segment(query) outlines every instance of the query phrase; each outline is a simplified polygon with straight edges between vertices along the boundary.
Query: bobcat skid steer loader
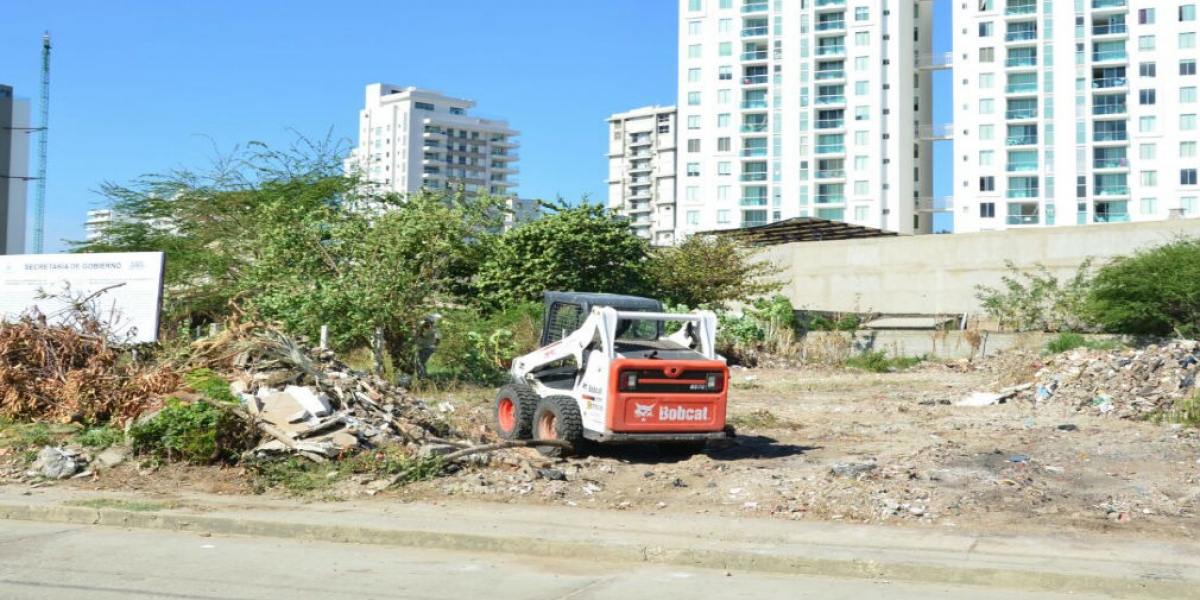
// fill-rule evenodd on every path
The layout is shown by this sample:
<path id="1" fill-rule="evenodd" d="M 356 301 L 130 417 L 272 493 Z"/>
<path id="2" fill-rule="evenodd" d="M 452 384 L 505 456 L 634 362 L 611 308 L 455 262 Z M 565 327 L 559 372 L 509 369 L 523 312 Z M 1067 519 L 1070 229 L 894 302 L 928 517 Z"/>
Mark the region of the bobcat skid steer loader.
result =
<path id="1" fill-rule="evenodd" d="M 546 291 L 544 324 L 540 350 L 514 359 L 511 369 L 513 382 L 500 388 L 495 404 L 495 422 L 499 435 L 506 439 L 555 439 L 569 442 L 577 449 L 584 440 L 605 443 L 654 442 L 667 452 L 696 453 L 710 440 L 729 437 L 725 422 L 729 369 L 715 351 L 716 314 L 704 310 L 682 315 L 665 313 L 659 301 L 635 296 Z M 549 456 L 563 453 L 559 447 L 542 446 L 538 449 Z M 678 330 L 669 336 L 665 333 L 668 323 L 678 323 Z"/>

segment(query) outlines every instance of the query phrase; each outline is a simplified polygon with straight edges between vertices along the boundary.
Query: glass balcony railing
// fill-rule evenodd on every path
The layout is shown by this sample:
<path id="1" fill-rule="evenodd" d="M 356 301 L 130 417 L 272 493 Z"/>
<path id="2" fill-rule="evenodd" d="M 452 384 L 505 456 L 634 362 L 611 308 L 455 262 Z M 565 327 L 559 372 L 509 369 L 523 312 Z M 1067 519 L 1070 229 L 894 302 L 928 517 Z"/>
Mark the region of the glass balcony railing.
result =
<path id="1" fill-rule="evenodd" d="M 1019 162 L 1015 163 L 1008 163 L 1006 170 L 1010 172 L 1020 172 L 1037 171 L 1039 167 L 1038 162 Z"/>
<path id="2" fill-rule="evenodd" d="M 824 31 L 845 30 L 845 20 L 837 20 L 835 21 L 826 21 L 816 23 L 816 31 Z"/>
<path id="3" fill-rule="evenodd" d="M 1093 89 L 1105 89 L 1123 87 L 1127 87 L 1129 81 L 1124 77 L 1102 77 L 1100 78 L 1094 79 L 1092 85 Z"/>
<path id="4" fill-rule="evenodd" d="M 1129 196 L 1129 187 L 1124 185 L 1107 185 L 1105 186 L 1096 186 L 1094 192 L 1096 196 Z"/>
<path id="5" fill-rule="evenodd" d="M 820 170 L 816 171 L 815 176 L 816 179 L 838 179 L 845 178 L 845 171 L 840 169 L 834 169 L 832 170 Z"/>
<path id="6" fill-rule="evenodd" d="M 815 103 L 819 105 L 838 104 L 845 104 L 845 95 L 828 95 L 826 96 L 816 96 Z"/>
<path id="7" fill-rule="evenodd" d="M 1010 6 L 1005 9 L 1005 14 L 1008 15 L 1032 14 L 1036 12 L 1036 4 L 1030 3 L 1032 4 L 1026 4 Z"/>
<path id="8" fill-rule="evenodd" d="M 745 157 L 762 157 L 767 156 L 767 148 L 747 148 L 740 151 L 740 156 Z"/>
<path id="9" fill-rule="evenodd" d="M 816 7 L 821 8 L 837 6 L 845 6 L 845 0 L 816 0 Z"/>
<path id="10" fill-rule="evenodd" d="M 1007 110 L 1005 114 L 1006 118 L 1010 120 L 1027 119 L 1035 119 L 1038 115 L 1037 108 L 1032 109 L 1019 109 Z"/>
<path id="11" fill-rule="evenodd" d="M 1006 198 L 1035 198 L 1039 197 L 1039 188 L 1025 188 L 1023 189 L 1009 189 L 1006 194 Z"/>
<path id="12" fill-rule="evenodd" d="M 1113 50 L 1111 51 L 1101 51 L 1092 53 L 1092 60 L 1095 62 L 1122 61 L 1128 61 L 1128 54 L 1126 51 L 1118 50 Z"/>
<path id="13" fill-rule="evenodd" d="M 1005 92 L 1010 94 L 1019 93 L 1035 93 L 1037 90 L 1037 82 L 1030 83 L 1010 84 L 1005 86 Z"/>
<path id="14" fill-rule="evenodd" d="M 813 201 L 817 204 L 841 204 L 845 203 L 846 199 L 844 195 L 816 195 Z"/>
<path id="15" fill-rule="evenodd" d="M 1034 29 L 1030 31 L 1018 31 L 1005 33 L 1005 41 L 1009 42 L 1020 41 L 1033 40 L 1037 39 L 1037 33 Z"/>
<path id="16" fill-rule="evenodd" d="M 819 56 L 842 55 L 846 54 L 845 45 L 837 45 L 835 46 L 818 46 L 815 53 Z"/>
<path id="17" fill-rule="evenodd" d="M 739 180 L 745 182 L 759 182 L 767 180 L 767 173 L 763 172 L 755 172 L 753 173 L 744 173 L 740 175 Z"/>
<path id="18" fill-rule="evenodd" d="M 1006 138 L 1006 145 L 1009 146 L 1036 145 L 1038 142 L 1038 137 L 1035 135 L 1025 135 L 1023 136 L 1011 136 Z"/>
<path id="19" fill-rule="evenodd" d="M 1128 159 L 1124 157 L 1118 157 L 1116 158 L 1096 158 L 1093 162 L 1093 167 L 1096 169 L 1109 169 L 1128 168 Z"/>
<path id="20" fill-rule="evenodd" d="M 741 30 L 741 37 L 759 37 L 768 35 L 769 31 L 769 26 L 761 26 L 759 27 L 754 27 L 746 28 Z"/>
<path id="21" fill-rule="evenodd" d="M 769 10 L 769 5 L 766 1 L 761 3 L 747 4 L 742 6 L 740 10 L 742 14 L 765 12 Z"/>
<path id="22" fill-rule="evenodd" d="M 1094 36 L 1108 35 L 1123 34 L 1127 34 L 1127 27 L 1124 23 L 1120 24 L 1112 23 L 1113 24 L 1099 25 L 1093 25 L 1092 32 Z"/>
<path id="23" fill-rule="evenodd" d="M 769 75 L 750 75 L 748 76 L 744 76 L 742 81 L 743 85 L 748 85 L 767 84 Z"/>
<path id="24" fill-rule="evenodd" d="M 1092 109 L 1092 115 L 1098 115 L 1125 114 L 1128 112 L 1127 105 L 1123 103 L 1119 104 L 1114 104 L 1094 105 Z"/>
<path id="25" fill-rule="evenodd" d="M 1092 0 L 1092 8 L 1096 9 L 1119 8 L 1127 6 L 1127 0 Z"/>
<path id="26" fill-rule="evenodd" d="M 1098 214 L 1094 215 L 1093 222 L 1097 223 L 1116 222 L 1129 222 L 1130 218 L 1128 213 L 1110 213 L 1104 214 Z"/>
<path id="27" fill-rule="evenodd" d="M 767 108 L 768 104 L 766 100 L 750 100 L 741 102 L 740 106 L 742 109 Z"/>
<path id="28" fill-rule="evenodd" d="M 1006 219 L 1006 225 L 1037 225 L 1039 222 L 1039 215 L 1009 215 Z"/>
<path id="29" fill-rule="evenodd" d="M 1093 135 L 1093 141 L 1098 142 L 1120 141 L 1124 141 L 1128 140 L 1128 131 L 1096 131 Z"/>
<path id="30" fill-rule="evenodd" d="M 1037 57 L 1013 57 L 1011 58 L 1007 58 L 1004 65 L 1011 68 L 1020 67 L 1030 67 L 1037 66 Z"/>
<path id="31" fill-rule="evenodd" d="M 819 120 L 815 122 L 815 129 L 837 129 L 844 128 L 845 124 L 845 119 L 828 119 L 826 120 Z"/>
<path id="32" fill-rule="evenodd" d="M 764 122 L 763 124 L 750 124 L 742 125 L 740 129 L 741 132 L 746 133 L 764 132 L 767 130 L 767 126 Z"/>
<path id="33" fill-rule="evenodd" d="M 767 198 L 764 196 L 750 196 L 748 197 L 742 197 L 740 200 L 739 205 L 743 207 L 767 206 Z"/>
<path id="34" fill-rule="evenodd" d="M 815 75 L 815 80 L 844 79 L 845 77 L 845 70 L 826 70 L 824 71 L 817 71 Z"/>
<path id="35" fill-rule="evenodd" d="M 745 61 L 753 61 L 766 60 L 768 57 L 768 52 L 764 50 L 762 51 L 757 51 L 745 52 L 740 54 L 740 60 Z"/>
<path id="36" fill-rule="evenodd" d="M 845 153 L 845 148 L 844 144 L 840 144 L 836 145 L 818 145 L 816 148 L 816 154 L 820 155 L 825 154 L 838 154 Z"/>

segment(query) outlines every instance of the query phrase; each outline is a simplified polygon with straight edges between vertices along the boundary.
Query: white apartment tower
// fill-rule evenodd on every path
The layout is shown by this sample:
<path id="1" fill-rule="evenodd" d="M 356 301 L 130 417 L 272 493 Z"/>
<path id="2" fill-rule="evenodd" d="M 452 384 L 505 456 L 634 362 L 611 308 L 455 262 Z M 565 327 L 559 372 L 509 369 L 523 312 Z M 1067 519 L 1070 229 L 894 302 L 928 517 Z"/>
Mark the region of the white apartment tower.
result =
<path id="1" fill-rule="evenodd" d="M 697 231 L 759 225 L 794 217 L 811 216 L 906 233 L 931 233 L 932 216 L 924 211 L 932 194 L 932 69 L 949 66 L 944 59 L 932 55 L 932 3 L 882 0 L 680 0 L 678 111 L 678 232 L 683 236 Z"/>
<path id="2" fill-rule="evenodd" d="M 1200 216 L 1197 147 L 1200 142 L 1197 61 L 1197 35 L 1200 31 L 1196 1 L 1128 0 L 954 0 L 955 119 L 955 169 L 954 216 L 956 232 L 1167 219 Z"/>
<path id="3" fill-rule="evenodd" d="M 6 85 L 0 85 L 0 255 L 24 254 L 25 248 L 27 191 L 30 179 L 29 160 L 29 138 L 32 132 L 29 124 L 30 112 L 29 102 L 14 97 L 13 88 Z"/>
<path id="4" fill-rule="evenodd" d="M 676 111 L 674 106 L 663 107 L 653 106 L 613 115 L 607 120 L 610 132 L 609 151 L 608 206 L 628 219 L 635 233 L 657 246 L 673 245 L 676 241 Z"/>
<path id="5" fill-rule="evenodd" d="M 357 169 L 365 178 L 389 190 L 404 193 L 420 190 L 456 190 L 461 186 L 469 194 L 485 192 L 495 196 L 511 196 L 518 184 L 515 179 L 518 144 L 513 140 L 519 133 L 511 129 L 505 121 L 473 117 L 467 112 L 476 106 L 473 101 L 449 97 L 434 91 L 383 84 L 371 84 L 366 87 L 365 108 L 360 111 L 359 143 L 346 161 L 347 169 Z"/>

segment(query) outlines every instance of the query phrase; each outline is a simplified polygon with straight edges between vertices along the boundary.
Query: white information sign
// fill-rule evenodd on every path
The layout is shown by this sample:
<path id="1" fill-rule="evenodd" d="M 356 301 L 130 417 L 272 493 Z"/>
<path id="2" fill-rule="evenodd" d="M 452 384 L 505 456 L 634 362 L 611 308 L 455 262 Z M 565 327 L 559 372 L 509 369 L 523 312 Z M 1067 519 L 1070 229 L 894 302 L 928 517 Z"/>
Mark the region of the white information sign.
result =
<path id="1" fill-rule="evenodd" d="M 0 320 L 14 320 L 34 308 L 51 319 L 63 313 L 68 301 L 76 301 L 101 291 L 91 302 L 100 317 L 111 324 L 118 338 L 141 342 L 157 342 L 162 297 L 164 256 L 160 251 L 129 253 L 51 254 L 0 256 Z"/>

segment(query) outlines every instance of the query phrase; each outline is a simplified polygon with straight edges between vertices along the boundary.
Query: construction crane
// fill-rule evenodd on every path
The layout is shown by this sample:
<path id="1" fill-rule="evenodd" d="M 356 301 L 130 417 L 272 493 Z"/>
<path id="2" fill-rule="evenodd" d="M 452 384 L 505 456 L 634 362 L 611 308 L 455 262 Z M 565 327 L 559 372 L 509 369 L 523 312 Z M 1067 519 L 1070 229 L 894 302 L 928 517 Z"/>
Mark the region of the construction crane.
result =
<path id="1" fill-rule="evenodd" d="M 33 241 L 33 254 L 41 254 L 43 250 L 43 243 L 46 179 L 47 169 L 47 144 L 49 109 L 50 53 L 51 48 L 50 35 L 47 31 L 43 38 L 42 69 L 39 122 L 37 130 L 39 134 L 37 145 L 38 171 L 36 178 L 35 205 Z"/>

